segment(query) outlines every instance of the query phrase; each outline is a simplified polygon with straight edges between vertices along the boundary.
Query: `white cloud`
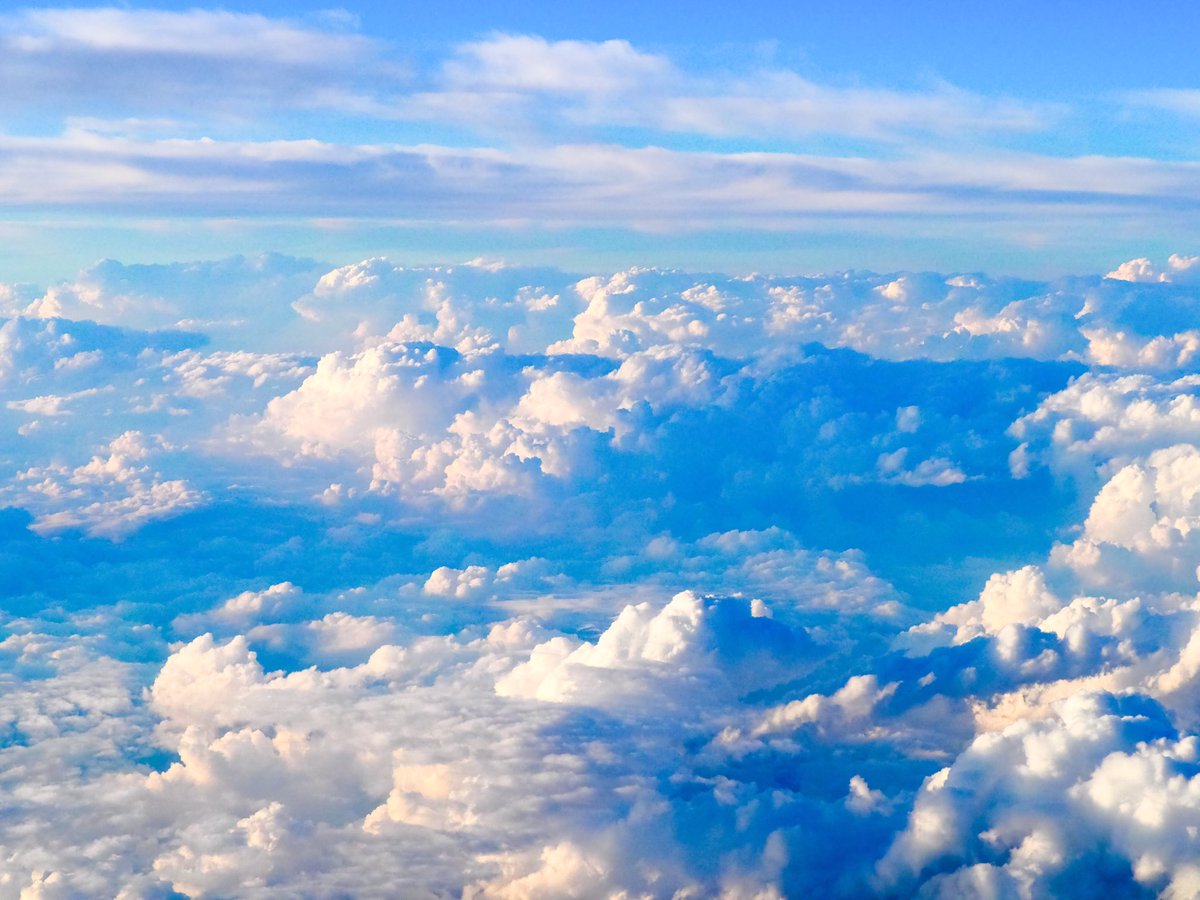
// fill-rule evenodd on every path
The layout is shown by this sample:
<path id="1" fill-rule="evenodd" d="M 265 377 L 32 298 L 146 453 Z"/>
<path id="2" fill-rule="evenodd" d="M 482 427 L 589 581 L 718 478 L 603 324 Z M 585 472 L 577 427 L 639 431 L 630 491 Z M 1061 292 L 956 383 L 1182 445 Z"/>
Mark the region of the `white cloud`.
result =
<path id="1" fill-rule="evenodd" d="M 181 479 L 165 480 L 147 465 L 154 449 L 147 446 L 141 433 L 126 432 L 113 440 L 102 452 L 108 455 L 94 455 L 89 462 L 79 466 L 32 467 L 19 473 L 14 483 L 5 491 L 9 505 L 20 505 L 38 513 L 30 528 L 40 533 L 52 534 L 69 529 L 80 529 L 92 536 L 120 540 L 149 521 L 174 517 L 201 505 L 208 498 Z"/>
<path id="2" fill-rule="evenodd" d="M 269 254 L 254 256 L 184 264 L 126 266 L 114 260 L 104 260 L 80 272 L 74 279 L 53 285 L 18 312 L 42 318 L 57 317 L 144 329 L 176 328 L 202 332 L 229 350 L 246 350 L 243 343 L 249 321 L 254 321 L 259 335 L 258 348 L 309 349 L 296 329 L 290 302 L 309 288 L 324 270 L 314 262 Z"/>
<path id="3" fill-rule="evenodd" d="M 1166 267 L 1161 269 L 1147 258 L 1139 258 L 1125 262 L 1113 271 L 1108 273 L 1105 277 L 1111 279 L 1132 282 L 1180 282 L 1189 283 L 1195 280 L 1195 275 L 1192 271 L 1200 260 L 1200 256 L 1188 257 L 1173 253 L 1168 259 Z"/>
<path id="4" fill-rule="evenodd" d="M 876 466 L 883 480 L 915 487 L 930 485 L 939 487 L 962 483 L 967 480 L 967 475 L 949 460 L 940 456 L 924 460 L 911 469 L 906 466 L 909 448 L 902 447 L 894 451 L 880 455 Z"/>
<path id="5" fill-rule="evenodd" d="M 22 91 L 8 94 L 0 102 L 9 108 L 41 107 L 39 111 L 94 116 L 98 110 L 148 113 L 163 125 L 179 127 L 182 123 L 165 118 L 173 114 L 191 119 L 198 116 L 248 113 L 280 102 L 293 106 L 335 108 L 355 98 L 359 79 L 355 71 L 366 65 L 381 82 L 396 81 L 397 68 L 380 62 L 378 41 L 314 20 L 308 23 L 253 14 L 199 9 L 180 11 L 95 7 L 91 8 L 27 9 L 0 17 L 0 71 L 8 83 L 21 85 Z"/>
<path id="6" fill-rule="evenodd" d="M 469 147 L 384 141 L 370 144 L 339 144 L 334 137 L 306 140 L 178 137 L 157 140 L 74 129 L 52 136 L 0 136 L 0 147 L 8 158 L 0 183 L 10 205 L 150 217 L 167 208 L 178 214 L 223 218 L 269 214 L 306 229 L 314 217 L 413 226 L 522 228 L 595 227 L 688 232 L 741 228 L 759 232 L 811 228 L 817 223 L 891 233 L 879 216 L 920 216 L 932 223 L 961 218 L 960 232 L 1017 242 L 1000 224 L 980 225 L 975 217 L 1003 212 L 1019 221 L 1044 216 L 1056 231 L 1077 233 L 1100 212 L 1155 212 L 1164 197 L 1195 196 L 1198 173 L 1183 163 L 1146 159 L 1055 158 L 1033 154 L 934 153 L 918 150 L 901 160 L 783 152 L 724 152 L 626 146 L 602 142 Z M 1071 191 L 1072 205 L 1062 205 L 1061 192 Z"/>
<path id="7" fill-rule="evenodd" d="M 823 731 L 834 730 L 846 731 L 869 720 L 878 704 L 893 694 L 896 687 L 894 683 L 880 687 L 875 675 L 853 676 L 845 685 L 829 697 L 816 694 L 768 710 L 751 734 L 755 737 L 797 729 L 805 725 L 818 725 Z"/>
<path id="8" fill-rule="evenodd" d="M 1120 375 L 1085 373 L 1065 389 L 1046 398 L 1036 410 L 1018 420 L 1010 430 L 1021 441 L 1035 442 L 1047 462 L 1055 469 L 1093 479 L 1097 470 L 1108 472 L 1154 450 L 1194 441 L 1200 424 L 1200 408 L 1195 395 L 1200 380 L 1191 374 L 1161 380 L 1148 375 Z"/>
<path id="9" fill-rule="evenodd" d="M 560 637 L 534 647 L 530 659 L 497 682 L 496 691 L 505 696 L 528 697 L 550 702 L 605 703 L 615 699 L 627 707 L 633 694 L 652 693 L 655 704 L 678 704 L 680 691 L 722 692 L 730 686 L 739 691 L 770 686 L 796 676 L 816 649 L 806 634 L 785 627 L 745 600 L 702 598 L 691 592 L 681 592 L 659 611 L 646 603 L 626 607 L 596 644 L 574 644 Z"/>
<path id="10" fill-rule="evenodd" d="M 285 63 L 307 63 L 321 55 L 359 49 L 363 39 L 352 36 L 338 36 L 284 21 L 269 19 L 265 16 L 195 9 L 179 13 L 166 11 L 96 8 L 92 9 L 30 9 L 3 20 L 12 46 L 31 54 L 52 54 L 60 46 L 86 48 L 120 55 L 153 53 L 186 56 L 198 55 L 231 58 L 267 59 Z"/>
<path id="11" fill-rule="evenodd" d="M 1196 809 L 1189 796 L 1197 789 L 1186 773 L 1196 753 L 1194 736 L 1178 741 L 1153 707 L 1104 695 L 1083 695 L 1061 704 L 1054 719 L 1041 723 L 1017 723 L 1001 733 L 981 736 L 950 768 L 925 781 L 908 825 L 879 867 L 886 890 L 910 889 L 914 875 L 941 869 L 928 886 L 946 892 L 978 890 L 982 881 L 1004 884 L 1010 891 L 1030 893 L 1061 889 L 1086 892 L 1101 888 L 1107 876 L 1091 862 L 1113 852 L 1140 886 L 1181 894 L 1190 891 L 1195 875 L 1190 839 L 1181 839 Z"/>
<path id="12" fill-rule="evenodd" d="M 571 94 L 610 94 L 643 90 L 646 86 L 671 77 L 674 69 L 664 57 L 640 52 L 624 39 L 595 42 L 569 40 L 552 42 L 533 35 L 498 35 L 488 39 L 459 45 L 455 58 L 445 64 L 444 74 L 452 89 L 502 93 L 543 91 Z"/>
<path id="13" fill-rule="evenodd" d="M 263 424 L 299 441 L 303 452 L 327 454 L 359 445 L 372 447 L 378 430 L 388 426 L 416 439 L 444 431 L 471 386 L 466 372 L 445 377 L 446 368 L 462 369 L 456 352 L 428 344 L 382 344 L 348 358 L 337 352 L 323 357 L 316 370 L 294 391 L 269 402 Z"/>
<path id="14" fill-rule="evenodd" d="M 500 35 L 461 45 L 443 70 L 444 88 L 414 97 L 414 112 L 446 116 L 467 111 L 483 114 L 483 121 L 503 130 L 507 123 L 495 113 L 501 108 L 527 127 L 533 123 L 556 130 L 554 120 L 591 126 L 634 125 L 665 131 L 720 136 L 797 136 L 823 132 L 889 140 L 913 133 L 945 134 L 969 131 L 1036 131 L 1064 112 L 1050 105 L 982 97 L 946 84 L 909 92 L 869 87 L 836 87 L 819 84 L 784 69 L 690 73 L 682 71 L 664 56 L 642 52 L 625 41 L 550 41 L 534 35 Z"/>
<path id="15" fill-rule="evenodd" d="M 989 578 L 978 599 L 952 608 L 935 616 L 931 622 L 915 628 L 904 637 L 908 643 L 918 643 L 921 635 L 936 636 L 940 633 L 950 637 L 949 629 L 954 628 L 953 639 L 955 643 L 962 643 L 985 634 L 996 635 L 1009 625 L 1038 625 L 1062 608 L 1064 603 L 1047 588 L 1043 572 L 1035 566 L 1028 566 L 1015 571 L 994 574 Z"/>
<path id="16" fill-rule="evenodd" d="M 189 266 L 98 266 L 49 289 L 7 292 L 23 311 L 102 317 L 110 324 L 18 316 L 0 325 L 0 459 L 6 467 L 4 564 L 17 586 L 0 622 L 1 892 L 369 895 L 383 883 L 407 895 L 559 896 L 586 877 L 585 893 L 737 897 L 1061 889 L 1062 884 L 1186 892 L 1191 882 L 1199 615 L 1196 602 L 1200 477 L 1190 356 L 1142 354 L 1156 339 L 1176 340 L 1193 303 L 1185 285 L 1089 277 L 1046 283 L 927 273 L 858 273 L 790 278 L 636 269 L 581 278 L 549 270 L 473 265 L 411 268 L 376 259 L 337 268 L 268 257 Z M 237 328 L 259 296 L 276 331 L 264 338 Z M 213 351 L 177 329 L 181 320 L 221 340 Z M 203 285 L 229 290 L 205 319 Z M 1101 332 L 1135 349 L 1104 357 Z"/>
<path id="17" fill-rule="evenodd" d="M 729 52 L 718 66 L 652 50 L 623 40 L 555 40 L 536 34 L 493 33 L 449 47 L 373 37 L 353 15 L 316 13 L 294 18 L 212 9 L 162 10 L 114 7 L 23 9 L 0 17 L 0 77 L 16 88 L 0 98 L 13 126 L 0 140 L 6 159 L 0 191 L 10 208 L 68 211 L 109 228 L 189 227 L 195 216 L 255 219 L 273 235 L 303 233 L 305 244 L 331 221 L 372 229 L 381 222 L 414 233 L 434 224 L 440 230 L 548 236 L 563 228 L 674 231 L 741 229 L 865 234 L 915 247 L 933 235 L 960 248 L 983 239 L 1014 249 L 1051 240 L 1058 248 L 1126 245 L 1131 235 L 1162 243 L 1165 225 L 1197 190 L 1195 167 L 1154 145 L 1143 156 L 1091 153 L 1089 136 L 1099 127 L 1120 133 L 1130 125 L 1120 104 L 1064 102 L 981 93 L 928 77 L 909 88 L 863 82 L 851 72 L 812 78 L 802 67 L 763 64 L 755 53 Z M 1185 90 L 1143 96 L 1142 101 L 1184 109 L 1196 99 Z M 1115 234 L 1096 225 L 1103 212 L 1137 219 L 1137 228 Z"/>

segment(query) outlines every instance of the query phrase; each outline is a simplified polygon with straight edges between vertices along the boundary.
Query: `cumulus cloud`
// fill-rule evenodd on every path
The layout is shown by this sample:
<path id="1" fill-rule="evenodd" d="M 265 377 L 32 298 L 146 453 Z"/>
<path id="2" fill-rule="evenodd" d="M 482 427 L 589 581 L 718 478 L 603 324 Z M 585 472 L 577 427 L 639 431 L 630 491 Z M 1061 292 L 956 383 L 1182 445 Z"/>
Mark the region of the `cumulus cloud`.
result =
<path id="1" fill-rule="evenodd" d="M 255 257 L 236 257 L 220 261 L 185 264 L 127 266 L 113 260 L 104 260 L 80 272 L 74 279 L 56 284 L 15 312 L 36 318 L 62 318 L 147 329 L 173 328 L 201 332 L 229 350 L 243 350 L 242 337 L 251 320 L 264 341 L 278 340 L 288 350 L 302 349 L 292 328 L 290 303 L 307 289 L 324 270 L 315 262 L 268 254 Z"/>
<path id="2" fill-rule="evenodd" d="M 1198 378 L 1193 374 L 1161 379 L 1145 374 L 1123 375 L 1088 373 L 1042 401 L 1038 408 L 1012 424 L 1012 433 L 1043 461 L 1060 472 L 1091 478 L 1153 451 L 1193 440 L 1199 415 L 1195 393 Z"/>
<path id="3" fill-rule="evenodd" d="M 1051 721 L 1015 724 L 1001 733 L 981 736 L 948 768 L 925 781 L 907 827 L 879 866 L 884 884 L 904 884 L 936 862 L 940 870 L 928 885 L 942 895 L 998 890 L 1025 893 L 1046 891 L 1076 893 L 1117 889 L 1121 885 L 1138 885 L 1181 897 L 1194 891 L 1196 876 L 1188 820 L 1193 814 L 1195 737 L 1180 738 L 1153 703 L 1108 695 L 1084 694 L 1063 703 Z"/>
<path id="4" fill-rule="evenodd" d="M 1189 257 L 1173 254 L 1169 258 L 1165 267 L 1160 268 L 1147 258 L 1139 258 L 1125 262 L 1104 277 L 1111 279 L 1132 282 L 1188 282 L 1194 279 L 1192 270 L 1200 260 L 1200 257 Z"/>
<path id="5" fill-rule="evenodd" d="M 51 534 L 65 529 L 80 528 L 90 535 L 119 539 L 140 527 L 146 521 L 176 516 L 201 504 L 206 497 L 181 479 L 165 480 L 148 465 L 152 452 L 139 432 L 126 432 L 115 439 L 99 454 L 81 466 L 32 467 L 17 474 L 15 481 L 7 490 L 10 505 L 18 504 L 38 513 L 30 528 L 41 533 Z"/>
<path id="6" fill-rule="evenodd" d="M 608 884 L 703 888 L 718 877 L 689 871 L 690 850 L 665 834 L 655 839 L 664 854 L 652 867 L 624 868 L 646 846 L 638 841 L 669 822 L 669 801 L 654 785 L 653 773 L 680 765 L 672 727 L 655 726 L 655 708 L 641 710 L 617 701 L 638 691 L 633 682 L 608 689 L 614 715 L 646 722 L 638 738 L 615 722 L 576 734 L 568 706 L 507 699 L 491 689 L 537 656 L 538 629 L 516 619 L 475 638 L 428 638 L 392 646 L 381 631 L 372 632 L 376 647 L 365 662 L 342 669 L 266 672 L 241 636 L 222 644 L 205 635 L 175 649 L 155 677 L 147 697 L 158 722 L 152 734 L 140 718 L 130 740 L 162 745 L 178 760 L 157 771 L 129 768 L 61 784 L 57 790 L 97 813 L 121 803 L 126 823 L 147 838 L 104 867 L 57 873 L 66 889 L 129 890 L 156 884 L 194 895 L 221 893 L 237 882 L 254 892 L 305 887 L 323 894 L 345 888 L 368 891 L 380 871 L 416 892 L 446 890 L 476 878 L 480 889 L 519 894 L 534 881 L 522 860 L 579 856 Z M 634 666 L 668 662 L 681 651 L 704 666 L 707 637 L 687 651 L 688 631 L 665 627 L 683 606 L 700 606 L 700 598 L 682 594 L 656 616 L 620 615 L 598 647 L 639 647 L 614 657 Z M 785 629 L 741 632 L 742 613 L 730 616 L 708 603 L 715 616 L 709 626 L 725 650 L 705 665 L 750 664 L 744 652 L 755 647 L 769 659 L 793 643 L 778 641 Z M 685 776 L 702 797 L 711 791 L 729 829 L 735 807 L 747 822 L 756 817 L 756 803 L 734 784 Z M 36 848 L 25 844 L 12 860 L 12 882 L 23 887 L 40 876 L 18 868 L 33 865 Z M 732 701 L 727 694 L 707 699 L 688 716 L 701 721 Z M 234 598 L 237 607 L 263 607 L 259 600 L 290 593 L 285 585 L 259 596 Z M 106 714 L 127 716 L 130 702 L 118 690 Z M 68 692 L 66 676 L 54 675 L 42 690 Z M 566 833 L 575 849 L 550 852 Z M 460 735 L 453 746 L 441 741 L 448 728 Z M 38 801 L 31 798 L 29 811 L 41 822 Z M 525 776 L 532 771 L 538 787 L 531 792 Z M 660 665 L 662 677 L 675 678 L 668 665 Z M 597 701 L 589 692 L 576 700 L 586 704 Z M 102 723 L 77 723 L 87 733 Z M 633 770 L 618 761 L 638 758 Z M 546 886 L 560 883 L 543 871 Z"/>
<path id="7" fill-rule="evenodd" d="M 1196 594 L 1200 484 L 1192 356 L 1181 351 L 1190 307 L 1186 284 L 1088 276 L 1051 283 L 927 273 L 736 277 L 643 268 L 591 276 L 480 264 L 407 268 L 376 258 L 339 267 L 265 256 L 207 264 L 133 267 L 107 262 L 50 287 L 7 290 L 0 359 L 3 560 L 17 583 L 0 614 L 1 893 L 370 896 L 382 884 L 411 896 L 785 896 L 1192 891 L 1200 628 Z M 270 335 L 239 331 L 259 301 Z M 206 312 L 204 285 L 227 288 Z"/>
<path id="8" fill-rule="evenodd" d="M 626 607 L 596 643 L 572 646 L 560 638 L 534 647 L 531 658 L 497 683 L 497 691 L 506 696 L 525 696 L 546 701 L 596 703 L 614 686 L 623 695 L 635 690 L 662 690 L 654 683 L 661 677 L 683 680 L 691 690 L 721 690 L 707 685 L 709 669 L 716 668 L 740 690 L 774 686 L 774 682 L 793 679 L 804 668 L 803 660 L 815 651 L 806 633 L 792 630 L 774 621 L 765 605 L 736 600 L 706 600 L 686 591 L 675 596 L 661 611 L 653 611 L 648 603 Z M 628 674 L 630 682 L 650 681 L 654 688 L 634 688 L 620 682 Z"/>

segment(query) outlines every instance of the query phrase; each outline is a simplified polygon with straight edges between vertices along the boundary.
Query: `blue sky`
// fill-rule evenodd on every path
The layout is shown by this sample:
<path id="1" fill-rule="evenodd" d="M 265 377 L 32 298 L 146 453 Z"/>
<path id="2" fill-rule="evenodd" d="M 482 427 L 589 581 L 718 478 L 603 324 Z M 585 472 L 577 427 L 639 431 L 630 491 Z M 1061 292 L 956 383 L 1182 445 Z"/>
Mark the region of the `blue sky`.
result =
<path id="1" fill-rule="evenodd" d="M 757 4 L 734 15 L 718 5 L 616 3 L 584 9 L 558 4 L 351 5 L 334 11 L 312 4 L 232 4 L 216 9 L 181 5 L 15 9 L 0 18 L 4 99 L 0 102 L 1 264 L 13 279 L 47 282 L 101 257 L 148 261 L 218 256 L 248 249 L 281 251 L 346 262 L 364 249 L 410 262 L 454 261 L 483 255 L 580 270 L 652 263 L 733 271 L 797 272 L 846 268 L 977 268 L 1042 276 L 1092 270 L 1134 256 L 1185 251 L 1196 242 L 1200 89 L 1188 39 L 1197 14 L 1186 5 L 1042 4 Z"/>

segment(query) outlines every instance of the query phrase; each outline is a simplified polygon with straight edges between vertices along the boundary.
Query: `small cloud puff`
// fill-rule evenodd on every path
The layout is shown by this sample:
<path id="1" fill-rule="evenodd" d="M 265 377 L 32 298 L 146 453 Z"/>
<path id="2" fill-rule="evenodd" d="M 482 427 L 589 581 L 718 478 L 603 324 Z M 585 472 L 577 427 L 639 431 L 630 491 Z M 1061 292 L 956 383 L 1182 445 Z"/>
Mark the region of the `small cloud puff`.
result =
<path id="1" fill-rule="evenodd" d="M 1131 282 L 1178 282 L 1189 283 L 1195 280 L 1196 276 L 1192 271 L 1200 261 L 1200 256 L 1189 257 L 1173 254 L 1168 259 L 1166 267 L 1160 268 L 1147 258 L 1139 258 L 1125 262 L 1104 277 L 1110 279 Z"/>
<path id="2" fill-rule="evenodd" d="M 744 600 L 703 598 L 691 592 L 680 592 L 660 611 L 645 603 L 626 607 L 595 644 L 571 642 L 561 637 L 536 646 L 530 659 L 497 682 L 496 689 L 499 694 L 556 702 L 605 703 L 608 697 L 628 706 L 631 694 L 650 693 L 656 704 L 675 704 L 694 691 L 744 691 L 773 686 L 797 676 L 817 649 L 805 631 L 792 629 L 773 620 L 762 605 L 756 606 Z"/>
<path id="3" fill-rule="evenodd" d="M 80 529 L 91 536 L 120 540 L 150 521 L 178 516 L 203 504 L 208 498 L 181 479 L 165 480 L 147 464 L 153 450 L 139 432 L 125 432 L 85 464 L 74 467 L 67 466 L 33 467 L 17 474 L 16 478 L 0 496 L 7 494 L 9 505 L 20 505 L 37 513 L 31 528 L 39 533 L 51 534 L 68 529 Z"/>

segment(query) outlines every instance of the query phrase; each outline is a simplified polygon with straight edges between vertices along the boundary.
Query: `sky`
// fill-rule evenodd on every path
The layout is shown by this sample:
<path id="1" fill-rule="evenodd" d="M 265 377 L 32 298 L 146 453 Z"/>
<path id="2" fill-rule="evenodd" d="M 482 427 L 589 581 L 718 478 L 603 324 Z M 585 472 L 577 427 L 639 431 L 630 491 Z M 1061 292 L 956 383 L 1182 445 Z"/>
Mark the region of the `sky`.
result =
<path id="1" fill-rule="evenodd" d="M 0 17 L 4 189 L 0 220 L 3 262 L 14 278 L 44 283 L 104 257 L 146 262 L 269 250 L 350 263 L 363 249 L 413 263 L 458 262 L 481 255 L 575 269 L 655 264 L 725 271 L 795 274 L 852 267 L 966 269 L 1044 276 L 1086 272 L 1149 252 L 1165 256 L 1194 235 L 1199 97 L 1185 3 L 1133 8 L 1118 4 L 758 4 L 733 16 L 721 5 L 534 4 L 360 5 L 331 10 L 314 4 L 233 4 L 217 8 L 82 5 L 73 11 L 15 7 Z"/>
<path id="2" fill-rule="evenodd" d="M 1200 261 L 1195 12 L 1185 3 L 830 4 L 615 3 L 92 5 L 0 9 L 0 898 L 463 898 L 469 900 L 1200 896 Z"/>

